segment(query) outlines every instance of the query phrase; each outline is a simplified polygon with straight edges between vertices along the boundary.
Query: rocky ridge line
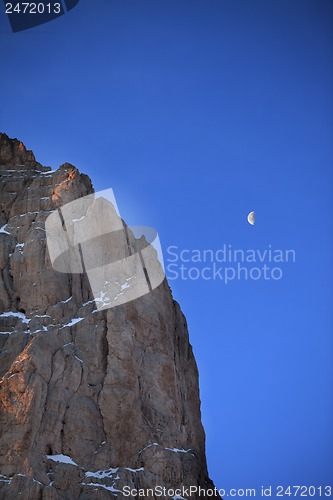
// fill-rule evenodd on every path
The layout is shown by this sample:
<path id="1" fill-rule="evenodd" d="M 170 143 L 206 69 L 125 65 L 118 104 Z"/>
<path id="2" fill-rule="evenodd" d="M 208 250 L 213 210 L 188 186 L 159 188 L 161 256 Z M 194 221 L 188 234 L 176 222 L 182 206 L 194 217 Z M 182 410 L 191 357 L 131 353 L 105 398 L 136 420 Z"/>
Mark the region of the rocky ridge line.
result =
<path id="1" fill-rule="evenodd" d="M 86 275 L 56 273 L 51 265 L 46 245 L 45 219 L 56 208 L 94 191 L 89 178 L 67 163 L 55 171 L 36 162 L 34 155 L 19 141 L 0 133 L 0 377 L 0 499 L 60 499 L 125 498 L 121 491 L 124 486 L 135 488 L 152 488 L 158 484 L 172 489 L 191 485 L 212 488 L 206 466 L 204 433 L 201 423 L 197 368 L 189 342 L 186 321 L 178 305 L 173 299 L 166 280 L 152 292 L 129 303 L 104 311 L 97 311 Z"/>

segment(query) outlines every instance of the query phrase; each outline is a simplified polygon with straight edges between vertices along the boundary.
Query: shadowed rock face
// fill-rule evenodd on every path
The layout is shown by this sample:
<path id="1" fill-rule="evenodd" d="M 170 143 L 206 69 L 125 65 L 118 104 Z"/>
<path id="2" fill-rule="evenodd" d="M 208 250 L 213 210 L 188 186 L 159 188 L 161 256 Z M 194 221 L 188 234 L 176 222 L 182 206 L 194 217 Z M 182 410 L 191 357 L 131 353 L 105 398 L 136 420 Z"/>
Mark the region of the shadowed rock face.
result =
<path id="1" fill-rule="evenodd" d="M 34 155 L 19 141 L 0 133 L 0 378 L 0 499 L 84 499 L 125 498 L 120 490 L 126 485 L 137 488 L 196 486 L 213 488 L 206 469 L 204 432 L 201 423 L 197 368 L 189 342 L 186 321 L 178 305 L 173 299 L 166 281 L 150 293 L 128 303 L 103 311 L 97 311 L 86 275 L 58 273 L 52 268 L 46 244 L 45 219 L 58 207 L 93 192 L 90 180 L 70 164 L 64 164 L 54 172 L 36 162 Z"/>

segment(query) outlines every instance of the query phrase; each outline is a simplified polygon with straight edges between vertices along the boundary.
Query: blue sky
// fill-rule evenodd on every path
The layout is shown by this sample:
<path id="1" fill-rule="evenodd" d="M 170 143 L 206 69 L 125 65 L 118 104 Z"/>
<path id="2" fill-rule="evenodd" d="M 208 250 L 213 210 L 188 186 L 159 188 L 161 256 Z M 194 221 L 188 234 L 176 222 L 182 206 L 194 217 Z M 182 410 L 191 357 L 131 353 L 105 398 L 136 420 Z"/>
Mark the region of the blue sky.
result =
<path id="1" fill-rule="evenodd" d="M 71 12 L 51 23 L 12 35 L 6 15 L 0 17 L 2 103 L 0 110 L 0 129 L 33 149 L 39 162 L 57 167 L 67 160 L 91 177 L 96 190 L 113 187 L 121 214 L 128 224 L 149 225 L 158 229 L 165 257 L 170 244 L 182 249 L 220 249 L 224 244 L 241 249 L 295 249 L 297 262 L 284 264 L 282 280 L 235 280 L 227 285 L 220 280 L 174 280 L 169 283 L 188 320 L 190 335 L 199 368 L 203 419 L 207 437 L 207 456 L 210 475 L 218 487 L 234 488 L 297 484 L 320 486 L 332 482 L 333 447 L 332 306 L 332 61 L 333 5 L 331 1 L 287 0 L 171 0 L 149 1 L 82 0 Z M 256 210 L 257 222 L 252 228 L 245 220 L 250 210 Z"/>

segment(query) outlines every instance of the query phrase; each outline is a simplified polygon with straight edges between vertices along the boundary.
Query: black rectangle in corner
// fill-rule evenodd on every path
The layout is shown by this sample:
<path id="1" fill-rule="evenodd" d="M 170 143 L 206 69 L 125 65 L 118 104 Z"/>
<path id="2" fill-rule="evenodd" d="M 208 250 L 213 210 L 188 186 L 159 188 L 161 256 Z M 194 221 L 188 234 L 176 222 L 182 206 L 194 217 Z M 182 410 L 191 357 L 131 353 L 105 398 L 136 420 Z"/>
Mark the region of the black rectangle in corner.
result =
<path id="1" fill-rule="evenodd" d="M 71 10 L 72 9 L 78 4 L 80 0 L 64 0 L 65 2 L 66 7 L 67 11 Z"/>

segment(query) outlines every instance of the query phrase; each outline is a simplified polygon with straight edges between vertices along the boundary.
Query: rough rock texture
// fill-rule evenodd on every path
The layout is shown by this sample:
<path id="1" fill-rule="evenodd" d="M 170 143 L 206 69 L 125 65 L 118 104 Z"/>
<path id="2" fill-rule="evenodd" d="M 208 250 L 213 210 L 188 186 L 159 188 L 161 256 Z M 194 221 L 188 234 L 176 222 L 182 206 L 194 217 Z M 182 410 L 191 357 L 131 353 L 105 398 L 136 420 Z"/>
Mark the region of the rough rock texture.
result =
<path id="1" fill-rule="evenodd" d="M 36 162 L 34 155 L 19 141 L 0 133 L 0 378 L 0 499 L 86 499 L 125 498 L 121 490 L 126 485 L 136 488 L 152 488 L 156 485 L 172 488 L 191 485 L 212 488 L 206 468 L 204 431 L 201 424 L 197 368 L 189 342 L 186 321 L 178 305 L 173 299 L 166 281 L 150 293 L 129 303 L 103 311 L 97 311 L 86 274 L 60 274 L 52 268 L 46 244 L 45 219 L 52 211 L 68 202 L 93 192 L 90 180 L 70 164 L 65 164 L 55 171 Z M 135 495 L 126 498 L 149 498 Z"/>

